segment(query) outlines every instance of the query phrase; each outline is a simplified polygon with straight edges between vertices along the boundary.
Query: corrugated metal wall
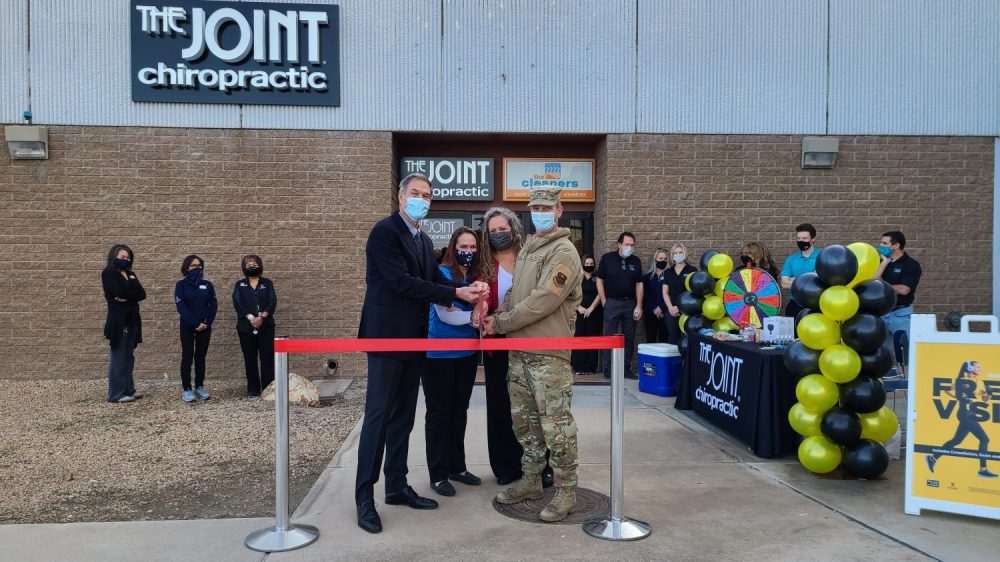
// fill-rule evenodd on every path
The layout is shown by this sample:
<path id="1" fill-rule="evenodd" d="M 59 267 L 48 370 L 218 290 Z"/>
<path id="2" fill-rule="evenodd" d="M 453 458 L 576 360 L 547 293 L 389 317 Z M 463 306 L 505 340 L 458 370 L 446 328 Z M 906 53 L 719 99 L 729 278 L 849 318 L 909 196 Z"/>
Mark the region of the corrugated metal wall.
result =
<path id="1" fill-rule="evenodd" d="M 1000 3 L 996 0 L 956 0 L 944 2 L 933 0 L 836 0 L 831 3 L 830 112 L 830 134 L 968 135 L 1000 135 Z"/>
<path id="2" fill-rule="evenodd" d="M 639 44 L 637 129 L 644 132 L 725 133 L 823 133 L 825 128 L 825 83 L 827 0 L 718 0 L 710 2 L 692 2 L 688 0 L 665 0 L 640 2 L 638 37 Z"/>
<path id="3" fill-rule="evenodd" d="M 30 57 L 31 105 L 38 123 L 65 124 L 415 131 L 869 134 L 1000 135 L 1000 0 L 715 0 L 706 3 L 689 0 L 333 0 L 314 3 L 341 5 L 341 108 L 198 104 L 134 104 L 130 95 L 128 3 L 123 0 L 31 0 L 31 56 L 23 42 L 27 0 L 1 0 L 0 11 L 4 27 L 0 58 L 5 74 L 0 83 L 0 121 L 17 122 L 27 102 L 27 64 Z"/>
<path id="4" fill-rule="evenodd" d="M 5 0 L 0 2 L 0 74 L 0 123 L 17 123 L 21 121 L 22 112 L 28 109 L 29 101 L 27 47 L 27 0 Z"/>

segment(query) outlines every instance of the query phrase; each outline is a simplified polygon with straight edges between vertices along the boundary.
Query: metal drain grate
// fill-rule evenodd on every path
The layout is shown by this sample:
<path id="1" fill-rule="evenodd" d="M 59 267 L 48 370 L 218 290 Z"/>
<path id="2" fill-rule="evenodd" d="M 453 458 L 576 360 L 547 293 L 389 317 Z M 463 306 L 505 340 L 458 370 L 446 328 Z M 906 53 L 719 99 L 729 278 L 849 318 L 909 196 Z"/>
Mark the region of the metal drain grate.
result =
<path id="1" fill-rule="evenodd" d="M 607 516 L 610 512 L 610 498 L 603 494 L 586 488 L 578 488 L 576 492 L 577 496 L 577 504 L 573 511 L 569 513 L 565 519 L 555 524 L 581 524 L 587 520 L 593 518 Z M 501 504 L 494 499 L 493 506 L 500 513 L 513 519 L 537 523 L 546 523 L 538 518 L 540 513 L 556 493 L 554 486 L 545 490 L 544 496 L 538 500 L 529 500 L 509 505 Z"/>

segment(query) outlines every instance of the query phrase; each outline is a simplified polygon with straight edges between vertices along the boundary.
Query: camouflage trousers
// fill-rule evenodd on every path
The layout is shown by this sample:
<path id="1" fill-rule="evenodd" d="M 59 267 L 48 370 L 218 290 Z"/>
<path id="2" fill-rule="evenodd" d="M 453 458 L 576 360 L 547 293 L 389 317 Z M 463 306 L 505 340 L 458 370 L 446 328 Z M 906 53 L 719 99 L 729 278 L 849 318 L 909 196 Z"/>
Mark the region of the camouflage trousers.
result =
<path id="1" fill-rule="evenodd" d="M 577 427 L 571 411 L 571 404 L 573 391 L 571 370 L 569 361 L 549 356 L 511 351 L 507 380 L 510 398 L 514 434 L 523 448 L 522 465 L 523 472 L 537 474 L 544 468 L 546 451 L 550 452 L 549 463 L 553 469 L 555 485 L 573 488 L 577 487 L 578 448 L 577 443 Z"/>

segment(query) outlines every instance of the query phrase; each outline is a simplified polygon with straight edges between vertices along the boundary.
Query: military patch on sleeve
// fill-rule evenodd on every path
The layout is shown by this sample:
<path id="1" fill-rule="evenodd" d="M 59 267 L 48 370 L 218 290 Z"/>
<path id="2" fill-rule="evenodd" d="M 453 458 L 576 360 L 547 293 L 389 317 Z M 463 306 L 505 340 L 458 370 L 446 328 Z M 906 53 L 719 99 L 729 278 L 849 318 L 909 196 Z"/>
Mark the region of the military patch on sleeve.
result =
<path id="1" fill-rule="evenodd" d="M 568 267 L 562 264 L 557 264 L 551 276 L 546 285 L 546 289 L 554 294 L 561 295 L 566 288 L 571 277 L 571 273 Z"/>

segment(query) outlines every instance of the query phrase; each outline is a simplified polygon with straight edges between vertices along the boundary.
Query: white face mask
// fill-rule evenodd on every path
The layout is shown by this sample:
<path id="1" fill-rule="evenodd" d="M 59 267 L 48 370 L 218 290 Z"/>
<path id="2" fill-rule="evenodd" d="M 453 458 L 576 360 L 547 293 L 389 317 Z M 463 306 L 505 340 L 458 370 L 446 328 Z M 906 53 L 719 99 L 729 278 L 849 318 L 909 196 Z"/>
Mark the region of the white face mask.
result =
<path id="1" fill-rule="evenodd" d="M 626 258 L 631 256 L 633 252 L 633 247 L 629 246 L 623 246 L 621 250 L 621 252 L 622 256 Z"/>
<path id="2" fill-rule="evenodd" d="M 674 262 L 678 264 L 684 262 L 685 260 L 685 255 L 683 254 L 675 254 L 673 257 Z"/>

